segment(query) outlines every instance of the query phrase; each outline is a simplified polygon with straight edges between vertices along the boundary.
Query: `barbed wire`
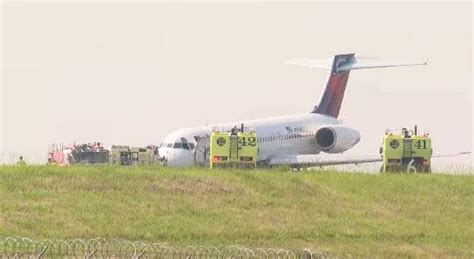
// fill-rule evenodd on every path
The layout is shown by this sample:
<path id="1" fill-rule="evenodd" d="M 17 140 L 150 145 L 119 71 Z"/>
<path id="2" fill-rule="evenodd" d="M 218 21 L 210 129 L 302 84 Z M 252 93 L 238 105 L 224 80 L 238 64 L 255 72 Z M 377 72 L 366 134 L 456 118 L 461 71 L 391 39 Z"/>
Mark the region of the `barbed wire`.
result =
<path id="1" fill-rule="evenodd" d="M 277 248 L 249 248 L 237 246 L 220 247 L 208 246 L 196 246 L 174 247 L 158 243 L 149 243 L 141 241 L 132 241 L 117 239 L 105 239 L 99 238 L 87 239 L 55 240 L 51 239 L 39 240 L 33 240 L 28 238 L 14 237 L 0 237 L 0 258 L 129 258 L 133 259 L 146 258 L 170 258 L 174 259 L 189 258 L 209 258 L 222 259 L 226 258 L 247 259 L 259 258 L 298 259 L 334 258 L 337 256 L 321 251 L 314 251 L 307 249 L 295 252 L 290 250 Z"/>

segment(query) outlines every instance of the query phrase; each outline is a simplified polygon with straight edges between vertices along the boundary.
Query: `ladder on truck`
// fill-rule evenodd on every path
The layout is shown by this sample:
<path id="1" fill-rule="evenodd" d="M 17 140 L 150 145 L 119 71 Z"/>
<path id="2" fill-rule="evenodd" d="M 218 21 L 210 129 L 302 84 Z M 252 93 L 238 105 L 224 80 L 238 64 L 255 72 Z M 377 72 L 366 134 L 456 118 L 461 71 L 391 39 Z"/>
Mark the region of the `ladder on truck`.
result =
<path id="1" fill-rule="evenodd" d="M 229 158 L 232 159 L 237 159 L 238 157 L 238 135 L 231 135 L 230 138 L 230 151 Z"/>
<path id="2" fill-rule="evenodd" d="M 403 156 L 406 157 L 411 157 L 413 153 L 412 146 L 412 139 L 404 139 L 403 148 Z"/>

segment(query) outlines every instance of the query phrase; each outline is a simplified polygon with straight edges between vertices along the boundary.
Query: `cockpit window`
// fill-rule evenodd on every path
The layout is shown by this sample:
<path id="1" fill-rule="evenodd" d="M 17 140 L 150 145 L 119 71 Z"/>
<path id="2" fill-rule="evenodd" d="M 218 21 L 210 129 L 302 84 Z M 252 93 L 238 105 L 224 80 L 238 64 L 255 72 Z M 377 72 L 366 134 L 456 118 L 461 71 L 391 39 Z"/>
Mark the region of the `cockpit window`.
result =
<path id="1" fill-rule="evenodd" d="M 189 147 L 188 143 L 182 143 L 182 147 L 187 150 L 189 150 Z"/>
<path id="2" fill-rule="evenodd" d="M 169 148 L 170 148 L 174 145 L 172 143 L 168 143 L 167 146 Z"/>
<path id="3" fill-rule="evenodd" d="M 195 146 L 193 143 L 189 143 L 188 145 L 189 145 L 190 150 L 194 150 Z"/>
<path id="4" fill-rule="evenodd" d="M 182 148 L 182 143 L 178 142 L 174 143 L 174 144 L 173 148 L 177 149 Z"/>

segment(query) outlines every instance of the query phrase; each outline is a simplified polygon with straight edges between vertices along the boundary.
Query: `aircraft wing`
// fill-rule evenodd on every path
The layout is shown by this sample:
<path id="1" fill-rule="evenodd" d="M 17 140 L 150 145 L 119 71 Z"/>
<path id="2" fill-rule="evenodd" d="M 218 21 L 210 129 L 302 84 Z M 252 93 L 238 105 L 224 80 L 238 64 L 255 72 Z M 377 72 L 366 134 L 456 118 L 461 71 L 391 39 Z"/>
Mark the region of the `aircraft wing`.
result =
<path id="1" fill-rule="evenodd" d="M 310 167 L 327 166 L 334 165 L 355 164 L 381 162 L 383 158 L 379 155 L 369 156 L 364 156 L 350 157 L 342 155 L 330 155 L 326 156 L 318 155 L 289 155 L 285 156 L 271 158 L 269 162 L 269 166 L 287 165 L 299 167 Z"/>
<path id="2" fill-rule="evenodd" d="M 271 166 L 288 165 L 296 167 L 318 167 L 335 165 L 356 164 L 382 162 L 383 158 L 379 155 L 359 156 L 330 155 L 329 155 L 287 155 L 283 156 L 271 158 L 268 165 Z M 436 154 L 432 155 L 432 158 L 445 157 L 450 157 L 464 155 L 472 153 L 468 151 L 469 152 L 462 152 L 450 154 Z"/>
<path id="3" fill-rule="evenodd" d="M 435 157 L 433 158 L 442 157 L 451 157 L 470 154 L 472 153 L 470 151 L 466 151 L 464 152 L 455 153 L 449 154 L 434 154 L 433 153 L 432 158 Z"/>

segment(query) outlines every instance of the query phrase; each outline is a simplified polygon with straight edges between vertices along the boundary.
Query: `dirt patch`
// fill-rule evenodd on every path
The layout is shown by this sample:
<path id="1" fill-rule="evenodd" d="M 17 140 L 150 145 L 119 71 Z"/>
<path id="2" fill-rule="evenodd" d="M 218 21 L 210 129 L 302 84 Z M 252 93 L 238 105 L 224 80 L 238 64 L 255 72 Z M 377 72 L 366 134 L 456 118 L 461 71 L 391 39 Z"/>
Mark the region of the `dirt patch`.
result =
<path id="1" fill-rule="evenodd" d="M 399 209 L 393 206 L 388 205 L 390 204 L 385 204 L 381 205 L 379 204 L 375 204 L 377 205 L 372 206 L 371 210 L 374 215 L 381 218 L 386 219 L 395 219 L 399 213 Z"/>
<path id="2" fill-rule="evenodd" d="M 444 253 L 442 250 L 430 247 L 422 246 L 417 246 L 410 244 L 402 244 L 401 246 L 397 248 L 399 252 L 403 254 L 403 256 L 407 255 L 408 256 L 432 258 L 440 258 L 448 256 L 448 254 Z"/>

